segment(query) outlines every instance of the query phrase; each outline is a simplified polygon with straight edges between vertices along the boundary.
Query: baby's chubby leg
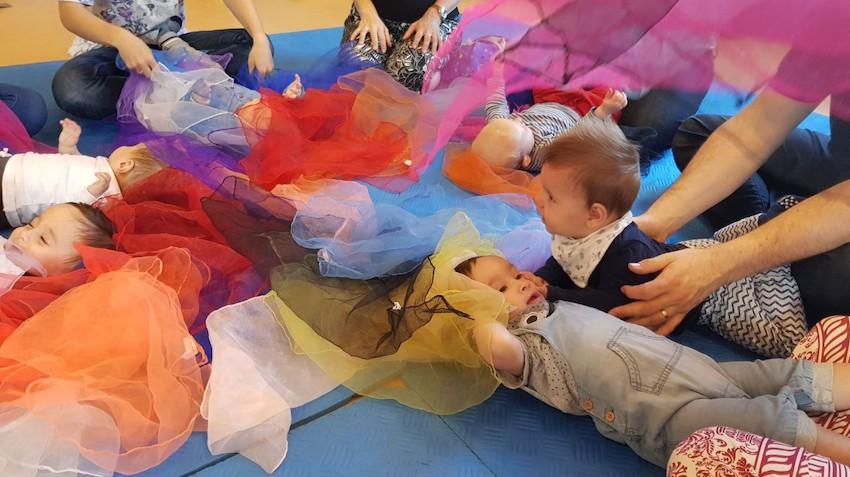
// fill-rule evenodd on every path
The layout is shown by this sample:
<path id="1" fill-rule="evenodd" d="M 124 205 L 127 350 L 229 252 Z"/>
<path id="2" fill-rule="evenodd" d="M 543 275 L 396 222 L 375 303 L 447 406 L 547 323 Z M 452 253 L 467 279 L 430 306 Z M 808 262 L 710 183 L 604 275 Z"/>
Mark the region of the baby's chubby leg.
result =
<path id="1" fill-rule="evenodd" d="M 833 399 L 836 410 L 845 410 L 850 409 L 850 363 L 832 363 L 833 377 Z"/>
<path id="2" fill-rule="evenodd" d="M 841 435 L 816 425 L 803 411 L 819 411 L 828 412 L 850 408 L 850 364 L 842 363 L 834 364 L 787 360 L 766 360 L 753 362 L 721 363 L 721 367 L 750 398 L 737 398 L 701 399 L 693 401 L 682 407 L 665 426 L 667 441 L 674 445 L 691 432 L 701 427 L 720 425 L 737 428 L 806 449 L 850 466 L 850 438 Z"/>
<path id="3" fill-rule="evenodd" d="M 821 427 L 816 425 L 817 433 L 817 441 L 813 451 L 814 453 L 828 457 L 834 461 L 846 465 L 850 465 L 850 438 Z"/>
<path id="4" fill-rule="evenodd" d="M 736 386 L 751 397 L 766 395 L 776 395 L 789 389 L 794 393 L 799 408 L 805 411 L 830 412 L 835 410 L 833 394 L 833 365 L 829 363 L 817 363 L 787 359 L 771 359 L 748 362 L 731 362 L 719 363 L 720 367 Z"/>
<path id="5" fill-rule="evenodd" d="M 781 442 L 816 452 L 821 432 L 819 427 L 803 411 L 799 410 L 793 392 L 789 390 L 777 395 L 764 395 L 756 397 L 704 398 L 692 401 L 683 406 L 663 424 L 663 432 L 666 454 L 664 458 L 669 457 L 675 446 L 693 432 L 705 427 L 722 426 L 736 428 Z"/>
<path id="6" fill-rule="evenodd" d="M 816 442 L 813 452 L 828 457 L 835 461 L 850 466 L 850 438 L 827 429 L 817 426 L 817 435 Z M 832 386 L 832 397 L 836 411 L 850 409 L 850 363 L 833 363 L 832 368 L 833 381 Z"/>
<path id="7" fill-rule="evenodd" d="M 816 363 L 786 359 L 774 359 L 749 362 L 734 362 L 718 363 L 724 372 L 734 381 L 736 385 L 752 397 L 778 393 L 786 386 L 802 390 L 811 396 L 812 406 L 800 406 L 805 411 L 829 412 L 850 409 L 850 363 Z"/>

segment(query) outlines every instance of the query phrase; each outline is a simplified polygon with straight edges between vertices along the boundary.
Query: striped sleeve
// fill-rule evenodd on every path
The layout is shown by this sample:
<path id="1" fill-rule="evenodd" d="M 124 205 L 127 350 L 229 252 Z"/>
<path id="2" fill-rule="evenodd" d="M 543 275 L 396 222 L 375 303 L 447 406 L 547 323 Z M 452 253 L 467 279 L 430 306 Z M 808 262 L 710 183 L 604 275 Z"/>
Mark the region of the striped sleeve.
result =
<path id="1" fill-rule="evenodd" d="M 488 81 L 487 85 L 494 90 L 489 97 L 485 106 L 486 119 L 488 122 L 497 119 L 510 118 L 510 110 L 507 101 L 505 91 L 504 78 L 494 76 Z"/>

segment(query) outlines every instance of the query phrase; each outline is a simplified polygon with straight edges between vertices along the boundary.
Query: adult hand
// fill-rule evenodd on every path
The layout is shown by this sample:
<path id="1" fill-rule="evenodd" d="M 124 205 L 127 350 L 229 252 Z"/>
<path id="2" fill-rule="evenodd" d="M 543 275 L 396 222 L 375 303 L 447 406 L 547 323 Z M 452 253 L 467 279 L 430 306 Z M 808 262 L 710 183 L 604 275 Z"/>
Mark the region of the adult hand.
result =
<path id="1" fill-rule="evenodd" d="M 368 36 L 370 40 L 372 50 L 382 53 L 386 53 L 387 49 L 392 46 L 392 38 L 386 26 L 376 13 L 365 13 L 361 15 L 361 19 L 357 27 L 351 35 L 349 41 L 357 41 L 358 46 L 364 45 Z"/>
<path id="2" fill-rule="evenodd" d="M 657 218 L 647 213 L 641 215 L 634 218 L 634 221 L 640 230 L 657 241 L 664 242 L 668 239 L 669 233 Z"/>
<path id="3" fill-rule="evenodd" d="M 411 45 L 414 49 L 420 47 L 423 52 L 430 52 L 435 54 L 438 50 L 442 43 L 440 26 L 443 20 L 434 8 L 428 8 L 421 18 L 409 26 L 403 37 L 403 41 L 412 38 Z"/>
<path id="4" fill-rule="evenodd" d="M 128 31 L 124 30 L 125 33 L 116 45 L 122 59 L 128 70 L 132 71 L 150 78 L 153 69 L 156 65 L 156 62 L 149 46 L 143 41 Z"/>
<path id="5" fill-rule="evenodd" d="M 271 48 L 268 37 L 264 35 L 258 35 L 253 41 L 253 45 L 249 54 L 248 61 L 248 68 L 250 73 L 257 71 L 263 77 L 267 76 L 274 70 L 274 62 Z"/>
<path id="6" fill-rule="evenodd" d="M 700 304 L 712 293 L 724 283 L 724 272 L 719 265 L 723 263 L 716 255 L 720 247 L 705 249 L 688 249 L 661 255 L 629 266 L 631 272 L 643 275 L 661 272 L 654 280 L 640 285 L 622 287 L 623 294 L 636 301 L 613 309 L 609 312 L 614 316 L 651 329 L 662 335 L 666 335 L 675 330 L 688 312 Z"/>

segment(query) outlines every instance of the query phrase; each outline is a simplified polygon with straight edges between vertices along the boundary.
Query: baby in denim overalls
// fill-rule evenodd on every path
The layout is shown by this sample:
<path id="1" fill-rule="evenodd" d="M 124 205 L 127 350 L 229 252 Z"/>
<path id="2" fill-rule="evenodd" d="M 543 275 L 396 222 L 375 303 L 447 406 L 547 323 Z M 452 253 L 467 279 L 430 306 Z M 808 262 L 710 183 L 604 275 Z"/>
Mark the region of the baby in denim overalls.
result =
<path id="1" fill-rule="evenodd" d="M 805 413 L 810 412 L 832 412 L 850 407 L 850 365 L 776 359 L 760 361 L 719 363 L 699 352 L 676 343 L 645 328 L 622 321 L 596 309 L 574 303 L 541 301 L 526 307 L 529 298 L 506 295 L 507 301 L 517 308 L 506 327 L 496 322 L 477 328 L 474 333 L 475 343 L 484 359 L 495 368 L 498 379 L 509 388 L 521 388 L 549 405 L 569 414 L 591 416 L 596 427 L 605 437 L 627 445 L 643 458 L 662 467 L 676 445 L 691 433 L 707 426 L 730 426 L 803 448 L 850 465 L 850 439 L 817 426 Z"/>
<path id="2" fill-rule="evenodd" d="M 528 290 L 527 296 L 505 297 L 518 310 L 512 314 L 507 328 L 497 322 L 478 327 L 474 333 L 475 343 L 484 359 L 495 368 L 498 377 L 508 388 L 521 388 L 550 405 L 569 414 L 590 416 L 598 430 L 606 437 L 629 446 L 641 457 L 662 467 L 676 445 L 691 433 L 705 427 L 719 425 L 734 427 L 807 449 L 850 465 L 850 439 L 817 426 L 805 412 L 829 412 L 850 407 L 850 364 L 835 364 L 779 359 L 750 362 L 717 363 L 710 357 L 660 336 L 645 328 L 622 321 L 598 310 L 579 304 L 534 299 L 536 291 Z"/>

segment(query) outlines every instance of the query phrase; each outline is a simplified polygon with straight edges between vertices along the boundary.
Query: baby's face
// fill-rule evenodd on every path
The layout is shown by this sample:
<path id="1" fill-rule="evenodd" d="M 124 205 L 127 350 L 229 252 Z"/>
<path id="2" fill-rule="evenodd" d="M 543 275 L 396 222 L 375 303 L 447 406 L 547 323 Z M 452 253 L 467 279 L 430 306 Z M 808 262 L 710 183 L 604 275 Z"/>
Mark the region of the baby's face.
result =
<path id="1" fill-rule="evenodd" d="M 518 168 L 530 160 L 530 155 L 534 142 L 533 135 L 530 129 L 516 120 L 510 119 L 496 119 L 486 125 L 472 143 L 472 151 L 493 167 L 512 168 Z"/>
<path id="2" fill-rule="evenodd" d="M 30 223 L 14 229 L 9 238 L 10 242 L 41 263 L 48 275 L 61 274 L 75 269 L 80 261 L 80 256 L 74 245 L 82 229 L 81 223 L 84 219 L 81 213 L 72 206 L 65 204 L 59 204 L 47 209 Z"/>
<path id="3" fill-rule="evenodd" d="M 541 217 L 548 231 L 553 234 L 571 238 L 583 238 L 594 231 L 588 223 L 590 219 L 590 209 L 586 194 L 575 178 L 572 169 L 561 167 L 557 168 L 544 164 L 539 176 L 542 188 L 542 197 L 537 201 Z"/>
<path id="4" fill-rule="evenodd" d="M 471 267 L 470 278 L 500 292 L 504 295 L 506 302 L 516 308 L 524 308 L 542 302 L 545 298 L 545 291 L 539 287 L 530 279 L 529 274 L 525 272 L 521 273 L 509 262 L 503 258 L 496 256 L 484 256 L 477 259 Z"/>

